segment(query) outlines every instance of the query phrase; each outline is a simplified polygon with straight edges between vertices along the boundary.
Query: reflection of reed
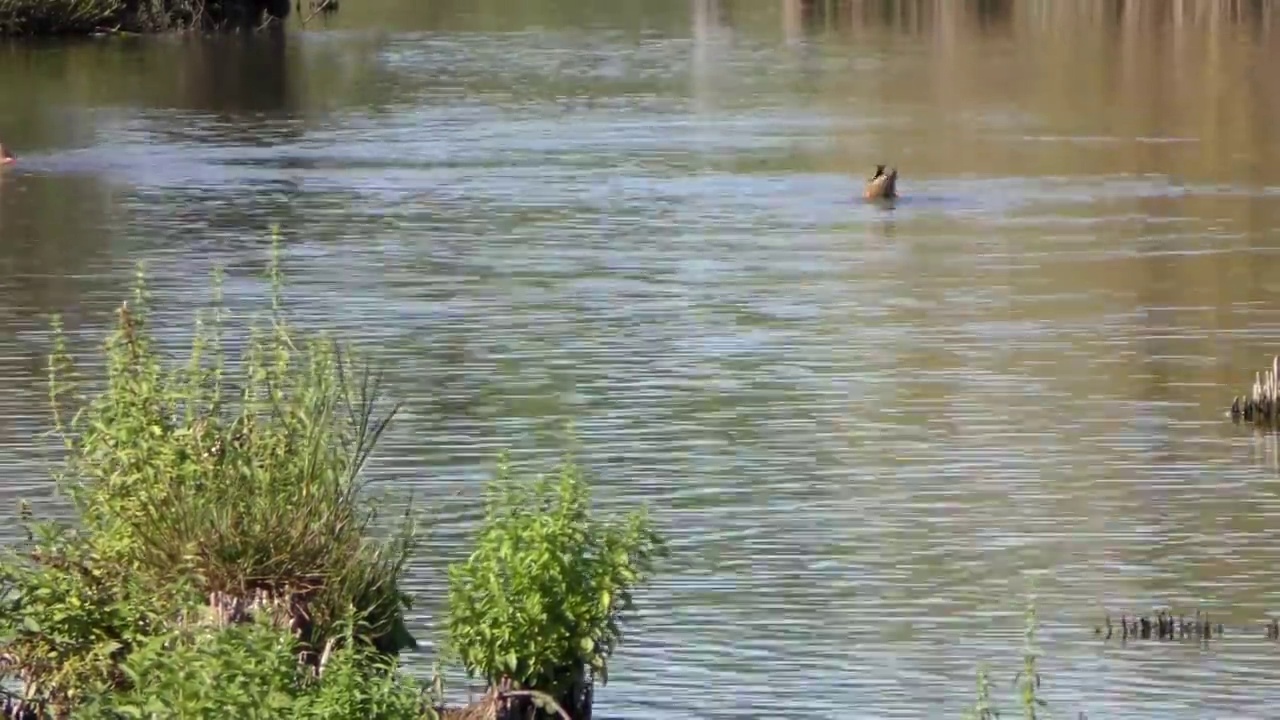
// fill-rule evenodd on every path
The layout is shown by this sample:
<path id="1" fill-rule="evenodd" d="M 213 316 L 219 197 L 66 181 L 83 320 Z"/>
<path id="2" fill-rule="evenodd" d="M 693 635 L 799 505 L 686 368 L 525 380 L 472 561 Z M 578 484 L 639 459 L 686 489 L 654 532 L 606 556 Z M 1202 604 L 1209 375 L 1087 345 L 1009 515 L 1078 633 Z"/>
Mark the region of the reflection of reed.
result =
<path id="1" fill-rule="evenodd" d="M 884 57 L 908 35 L 912 52 L 865 74 L 834 65 L 814 79 L 816 102 L 834 114 L 863 116 L 869 103 L 904 113 L 908 119 L 884 124 L 857 142 L 890 149 L 910 139 L 910 132 L 928 133 L 928 142 L 947 146 L 946 153 L 931 153 L 931 167 L 911 167 L 915 178 L 985 169 L 1009 175 L 1036 175 L 1049 163 L 1065 174 L 1171 173 L 1186 182 L 1266 184 L 1274 166 L 1265 160 L 1280 120 L 1280 99 L 1263 69 L 1280 62 L 1280 44 L 1270 41 L 1275 15 L 1266 4 L 1211 0 L 1171 2 L 1008 2 L 968 0 L 785 0 L 774 7 L 775 21 L 792 41 L 799 35 L 823 34 L 825 45 L 843 44 L 851 57 Z M 1033 145 L 1005 143 L 993 146 L 972 134 L 979 124 L 996 124 L 1002 111 L 1040 137 L 1063 141 Z M 1114 151 L 1104 155 L 1070 141 L 1076 138 L 1115 141 Z M 852 172 L 842 161 L 863 149 L 830 154 L 830 170 Z M 1269 212 L 1259 209 L 1258 222 L 1270 222 Z M 767 20 L 762 12 L 753 17 L 757 24 Z"/>
<path id="2" fill-rule="evenodd" d="M 714 76 L 716 68 L 715 46 L 725 33 L 725 25 L 724 6 L 721 0 L 692 0 L 692 11 L 693 49 L 691 61 L 692 95 L 695 106 L 701 111 L 707 111 L 712 105 L 711 97 L 715 87 Z"/>
<path id="3" fill-rule="evenodd" d="M 1280 477 L 1280 442 L 1274 428 L 1255 427 L 1253 434 L 1253 459 L 1260 466 L 1264 466 L 1274 474 Z"/>
<path id="4" fill-rule="evenodd" d="M 1112 1 L 1046 2 L 907 0 L 782 0 L 780 24 L 787 39 L 814 32 L 851 40 L 850 50 L 884 47 L 897 35 L 926 36 L 923 77 L 897 78 L 933 93 L 941 112 L 962 111 L 953 104 L 1020 96 L 1027 112 L 1072 117 L 1075 126 L 1108 119 L 1112 126 L 1090 128 L 1094 134 L 1119 133 L 1150 136 L 1194 136 L 1221 147 L 1205 148 L 1204 163 L 1243 162 L 1245 145 L 1280 118 L 1280 95 L 1273 93 L 1262 69 L 1280 60 L 1268 37 L 1276 16 L 1267 4 L 1204 0 L 1141 3 Z M 848 98 L 859 79 L 848 72 L 824 78 L 831 99 Z M 1133 170 L 1144 170 L 1161 161 L 1172 149 L 1151 144 L 1134 149 L 1146 155 Z M 1085 93 L 1116 107 L 1103 114 L 1078 102 Z M 1250 171 L 1241 165 L 1232 176 Z M 891 68 L 890 76 L 905 71 Z"/>
<path id="5" fill-rule="evenodd" d="M 266 113 L 296 112 L 301 105 L 297 85 L 292 76 L 299 69 L 288 51 L 288 35 L 276 29 L 261 34 L 220 37 L 192 42 L 183 58 L 186 79 L 181 89 L 185 106 L 230 115 Z"/>
<path id="6" fill-rule="evenodd" d="M 1170 0 L 1158 2 L 1127 2 L 1123 0 L 1027 0 L 1020 2 L 1005 0 L 782 0 L 785 27 L 799 26 L 814 29 L 849 29 L 858 30 L 891 28 L 904 32 L 946 34 L 955 32 L 960 25 L 988 29 L 1006 26 L 1032 27 L 1063 32 L 1068 28 L 1109 27 L 1130 32 L 1167 26 L 1221 28 L 1225 26 L 1246 24 L 1269 28 L 1273 21 L 1272 3 L 1258 0 Z"/>

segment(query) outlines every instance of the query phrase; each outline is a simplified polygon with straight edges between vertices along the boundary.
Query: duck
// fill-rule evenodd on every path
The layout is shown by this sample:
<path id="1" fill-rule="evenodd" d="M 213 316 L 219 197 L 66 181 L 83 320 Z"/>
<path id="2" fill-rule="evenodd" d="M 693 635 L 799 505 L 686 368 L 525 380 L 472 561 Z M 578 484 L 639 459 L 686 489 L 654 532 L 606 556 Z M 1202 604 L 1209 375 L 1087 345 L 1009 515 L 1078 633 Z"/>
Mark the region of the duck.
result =
<path id="1" fill-rule="evenodd" d="M 885 171 L 886 165 L 881 164 L 876 166 L 876 170 L 872 177 L 867 181 L 863 195 L 867 199 L 892 199 L 897 197 L 896 184 L 898 173 L 896 168 L 891 169 L 887 174 Z"/>
<path id="2" fill-rule="evenodd" d="M 15 162 L 15 159 L 9 150 L 5 147 L 4 143 L 0 143 L 0 167 Z"/>

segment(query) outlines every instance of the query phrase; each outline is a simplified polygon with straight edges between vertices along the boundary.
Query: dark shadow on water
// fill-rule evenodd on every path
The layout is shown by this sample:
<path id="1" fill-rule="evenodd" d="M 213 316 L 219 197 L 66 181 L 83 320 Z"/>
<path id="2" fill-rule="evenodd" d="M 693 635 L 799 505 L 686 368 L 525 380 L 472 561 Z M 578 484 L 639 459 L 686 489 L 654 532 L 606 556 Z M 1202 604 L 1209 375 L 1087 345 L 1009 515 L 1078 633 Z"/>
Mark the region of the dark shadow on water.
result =
<path id="1" fill-rule="evenodd" d="M 231 116 L 261 113 L 276 114 L 293 114 L 302 108 L 291 74 L 293 67 L 286 33 L 281 29 L 275 28 L 267 32 L 195 39 L 186 60 L 192 81 L 183 84 L 184 107 Z"/>
<path id="2" fill-rule="evenodd" d="M 283 29 L 274 27 L 261 33 L 183 39 L 183 49 L 173 57 L 182 65 L 184 81 L 167 100 L 188 113 L 158 113 L 148 123 L 147 129 L 176 147 L 273 148 L 295 145 L 306 133 L 303 122 L 281 122 L 305 115 L 305 68 L 299 50 L 293 47 Z M 189 112 L 212 116 L 218 121 L 192 122 Z"/>
<path id="3" fill-rule="evenodd" d="M 1006 28 L 1011 24 L 1013 11 L 1013 0 L 970 0 L 966 4 L 976 17 L 979 27 L 985 30 L 991 30 L 999 28 Z"/>

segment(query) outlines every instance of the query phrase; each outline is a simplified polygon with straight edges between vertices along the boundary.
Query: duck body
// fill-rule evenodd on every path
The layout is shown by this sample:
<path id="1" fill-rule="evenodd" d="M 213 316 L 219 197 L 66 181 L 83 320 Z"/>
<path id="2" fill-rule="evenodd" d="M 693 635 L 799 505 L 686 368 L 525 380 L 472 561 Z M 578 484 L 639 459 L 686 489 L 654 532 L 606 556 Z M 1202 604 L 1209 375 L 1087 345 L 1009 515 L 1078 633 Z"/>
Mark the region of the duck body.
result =
<path id="1" fill-rule="evenodd" d="M 896 168 L 891 168 L 887 174 L 885 165 L 877 165 L 875 173 L 867 182 L 864 191 L 864 198 L 869 199 L 892 199 L 897 197 L 896 184 L 898 173 Z"/>

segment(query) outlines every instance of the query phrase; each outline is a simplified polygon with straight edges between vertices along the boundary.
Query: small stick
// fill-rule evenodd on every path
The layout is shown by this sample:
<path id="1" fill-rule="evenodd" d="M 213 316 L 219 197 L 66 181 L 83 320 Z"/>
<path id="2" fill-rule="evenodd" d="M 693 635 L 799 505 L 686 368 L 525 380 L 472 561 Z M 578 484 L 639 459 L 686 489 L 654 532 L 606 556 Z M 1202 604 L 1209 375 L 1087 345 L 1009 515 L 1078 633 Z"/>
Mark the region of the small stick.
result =
<path id="1" fill-rule="evenodd" d="M 317 677 L 321 677 L 332 654 L 336 638 L 330 638 L 326 643 L 326 644 L 319 660 L 317 671 Z"/>
<path id="2" fill-rule="evenodd" d="M 316 6 L 306 18 L 302 20 L 302 25 L 305 27 L 308 22 L 321 12 L 330 6 L 333 0 L 324 0 L 317 6 Z"/>

